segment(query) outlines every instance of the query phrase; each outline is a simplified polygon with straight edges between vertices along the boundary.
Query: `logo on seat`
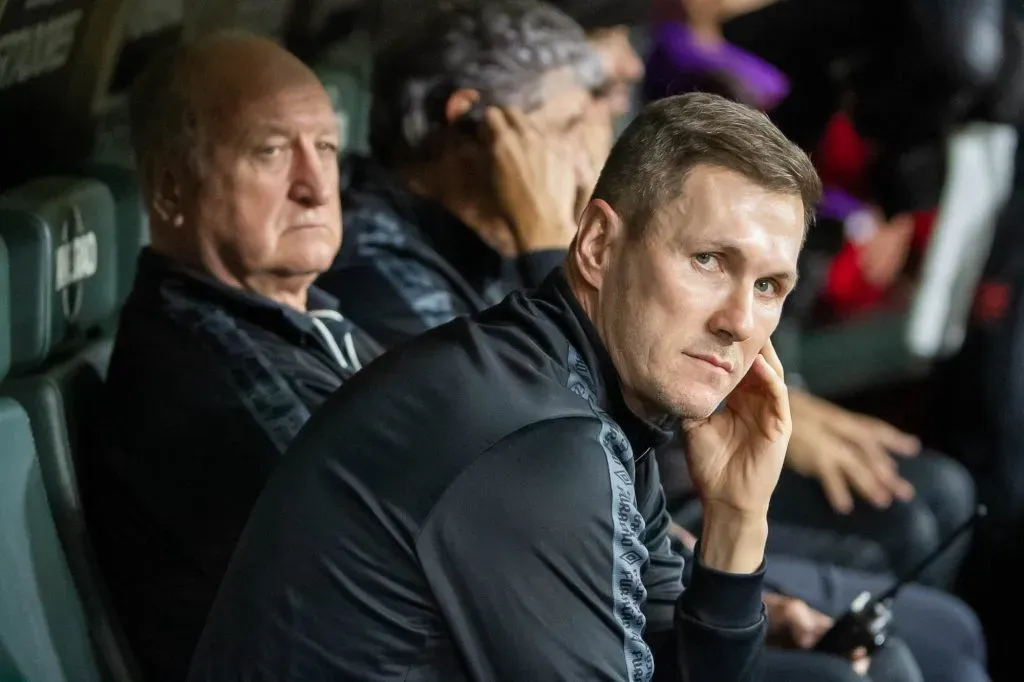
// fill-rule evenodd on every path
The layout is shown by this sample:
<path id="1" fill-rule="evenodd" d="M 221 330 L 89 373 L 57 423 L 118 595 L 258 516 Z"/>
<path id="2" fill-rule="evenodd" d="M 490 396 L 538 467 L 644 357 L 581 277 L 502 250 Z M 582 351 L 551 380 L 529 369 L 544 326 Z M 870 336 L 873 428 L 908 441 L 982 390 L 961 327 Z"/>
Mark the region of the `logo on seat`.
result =
<path id="1" fill-rule="evenodd" d="M 96 233 L 86 230 L 80 209 L 72 203 L 69 213 L 61 224 L 60 236 L 61 242 L 55 251 L 55 290 L 60 294 L 61 306 L 65 319 L 70 323 L 75 322 L 80 315 L 84 296 L 84 281 L 96 274 L 98 267 L 98 250 Z"/>

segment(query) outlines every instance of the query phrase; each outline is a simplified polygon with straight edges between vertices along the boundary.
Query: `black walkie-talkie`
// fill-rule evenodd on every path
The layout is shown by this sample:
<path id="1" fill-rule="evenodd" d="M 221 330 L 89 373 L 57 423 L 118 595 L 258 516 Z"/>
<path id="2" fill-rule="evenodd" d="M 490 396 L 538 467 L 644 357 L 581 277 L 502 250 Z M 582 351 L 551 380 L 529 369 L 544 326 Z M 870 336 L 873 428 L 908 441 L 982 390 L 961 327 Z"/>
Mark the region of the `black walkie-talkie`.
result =
<path id="1" fill-rule="evenodd" d="M 986 506 L 979 505 L 973 515 L 954 531 L 927 557 L 913 569 L 901 577 L 879 596 L 875 597 L 867 592 L 860 593 L 853 601 L 848 611 L 844 613 L 815 645 L 814 650 L 849 657 L 858 649 L 862 648 L 869 654 L 885 644 L 889 636 L 889 627 L 893 620 L 892 603 L 899 590 L 905 585 L 915 580 L 961 536 L 987 514 Z"/>

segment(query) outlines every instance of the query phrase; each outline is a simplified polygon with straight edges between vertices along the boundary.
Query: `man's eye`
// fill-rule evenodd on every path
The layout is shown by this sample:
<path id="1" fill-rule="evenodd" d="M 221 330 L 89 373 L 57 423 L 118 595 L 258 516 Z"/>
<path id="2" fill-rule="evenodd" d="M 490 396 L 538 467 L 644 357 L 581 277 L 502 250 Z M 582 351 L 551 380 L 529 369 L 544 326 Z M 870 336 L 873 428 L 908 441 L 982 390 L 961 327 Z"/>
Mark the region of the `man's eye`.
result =
<path id="1" fill-rule="evenodd" d="M 277 155 L 281 150 L 281 146 L 263 146 L 265 147 L 260 147 L 257 151 L 258 154 L 263 157 L 272 157 Z"/>
<path id="2" fill-rule="evenodd" d="M 778 292 L 779 288 L 778 284 L 774 280 L 768 279 L 760 279 L 755 284 L 755 289 L 760 293 L 773 295 Z"/>
<path id="3" fill-rule="evenodd" d="M 698 253 L 692 258 L 696 263 L 702 267 L 710 269 L 715 266 L 717 259 L 716 255 L 712 253 Z"/>
<path id="4" fill-rule="evenodd" d="M 322 141 L 317 144 L 318 149 L 322 151 L 327 151 L 335 153 L 339 152 L 339 145 L 335 143 L 326 141 Z"/>

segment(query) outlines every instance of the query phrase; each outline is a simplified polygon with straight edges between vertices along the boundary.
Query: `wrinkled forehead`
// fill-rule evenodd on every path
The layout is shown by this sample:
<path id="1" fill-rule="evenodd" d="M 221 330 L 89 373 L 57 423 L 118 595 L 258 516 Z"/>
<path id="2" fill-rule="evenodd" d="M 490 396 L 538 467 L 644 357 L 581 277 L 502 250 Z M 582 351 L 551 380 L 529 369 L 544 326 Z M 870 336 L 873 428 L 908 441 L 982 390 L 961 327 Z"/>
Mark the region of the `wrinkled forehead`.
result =
<path id="1" fill-rule="evenodd" d="M 711 167 L 697 167 L 690 172 L 681 184 L 679 193 L 669 193 L 653 214 L 651 235 L 656 239 L 695 248 L 728 250 L 772 270 L 795 269 L 806 231 L 803 202 L 800 194 L 771 190 L 735 172 Z"/>
<path id="2" fill-rule="evenodd" d="M 208 132 L 218 134 L 223 137 L 237 137 L 251 134 L 256 130 L 264 128 L 277 128 L 284 131 L 303 132 L 336 132 L 337 124 L 330 98 L 320 83 L 314 79 L 290 84 L 267 84 L 263 87 L 242 87 L 224 91 L 209 97 L 201 114 Z"/>

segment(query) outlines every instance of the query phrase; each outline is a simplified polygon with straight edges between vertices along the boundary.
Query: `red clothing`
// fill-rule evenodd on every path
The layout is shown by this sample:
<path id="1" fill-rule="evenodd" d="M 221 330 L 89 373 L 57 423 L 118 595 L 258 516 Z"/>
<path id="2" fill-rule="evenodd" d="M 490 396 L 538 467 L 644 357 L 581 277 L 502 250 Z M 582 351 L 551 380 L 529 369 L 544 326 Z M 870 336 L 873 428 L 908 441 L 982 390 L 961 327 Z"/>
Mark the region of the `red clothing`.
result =
<path id="1" fill-rule="evenodd" d="M 867 172 L 869 162 L 874 151 L 870 143 L 861 138 L 848 118 L 840 112 L 832 120 L 814 156 L 819 173 L 825 185 L 841 188 L 860 198 L 868 200 Z M 827 277 L 823 297 L 835 313 L 842 317 L 874 307 L 883 301 L 887 290 L 866 282 L 860 262 L 860 247 L 848 240 L 834 259 Z M 936 210 L 915 212 L 912 251 L 919 252 L 925 248 L 935 218 Z"/>

